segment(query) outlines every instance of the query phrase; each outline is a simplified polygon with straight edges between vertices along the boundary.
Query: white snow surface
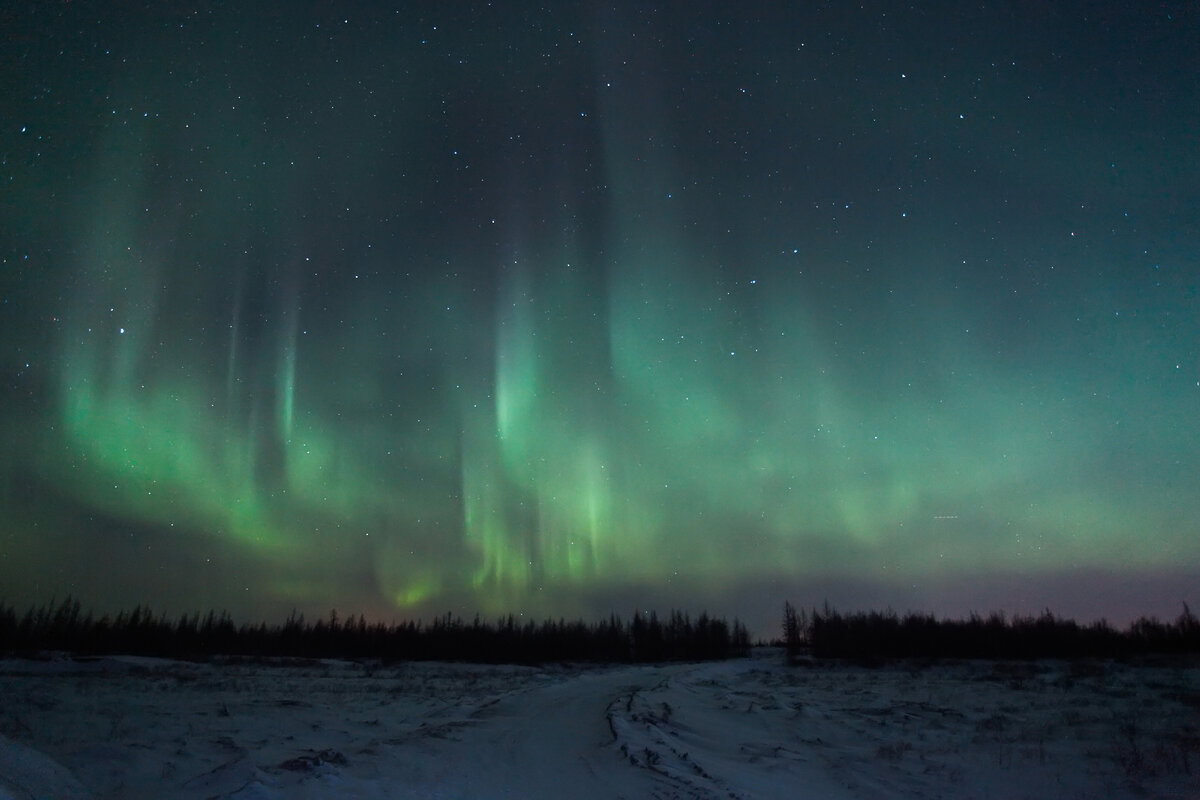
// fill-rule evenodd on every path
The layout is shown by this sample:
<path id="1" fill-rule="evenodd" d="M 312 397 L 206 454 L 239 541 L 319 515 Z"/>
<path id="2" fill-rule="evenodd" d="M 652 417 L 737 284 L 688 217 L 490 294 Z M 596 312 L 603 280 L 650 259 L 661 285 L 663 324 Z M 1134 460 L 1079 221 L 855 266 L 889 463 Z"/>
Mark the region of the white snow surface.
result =
<path id="1" fill-rule="evenodd" d="M 603 667 L 531 667 L 412 663 L 387 666 L 339 661 L 205 664 L 126 658 L 0 661 L 0 800 L 100 798 L 237 798 L 826 798 L 1200 798 L 1200 664 L 1178 660 L 1132 665 L 1103 661 L 897 663 L 874 668 L 837 663 L 788 666 L 779 651 L 763 649 L 750 658 L 718 663 Z"/>

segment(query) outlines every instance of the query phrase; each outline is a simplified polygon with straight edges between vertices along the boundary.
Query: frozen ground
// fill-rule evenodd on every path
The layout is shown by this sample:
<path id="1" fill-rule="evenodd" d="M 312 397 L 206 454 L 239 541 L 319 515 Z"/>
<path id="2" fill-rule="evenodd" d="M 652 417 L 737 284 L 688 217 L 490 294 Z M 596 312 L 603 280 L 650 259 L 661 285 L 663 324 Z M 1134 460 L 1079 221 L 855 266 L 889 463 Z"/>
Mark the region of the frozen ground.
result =
<path id="1" fill-rule="evenodd" d="M 873 668 L 844 665 L 784 666 L 779 652 L 760 652 L 750 659 L 713 664 L 590 668 L 531 668 L 414 663 L 388 667 L 336 662 L 207 665 L 140 659 L 0 661 L 0 798 L 563 798 L 995 798 L 1200 797 L 1200 665 L 1175 662 L 1133 667 L 1103 662 L 905 664 Z"/>

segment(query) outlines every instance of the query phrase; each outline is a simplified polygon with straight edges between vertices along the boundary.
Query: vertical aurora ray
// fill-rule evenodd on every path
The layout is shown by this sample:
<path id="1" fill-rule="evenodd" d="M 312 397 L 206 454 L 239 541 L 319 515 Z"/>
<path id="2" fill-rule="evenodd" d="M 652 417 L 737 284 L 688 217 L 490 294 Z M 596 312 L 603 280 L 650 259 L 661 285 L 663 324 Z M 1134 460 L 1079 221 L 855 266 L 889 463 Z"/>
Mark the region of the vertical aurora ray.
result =
<path id="1" fill-rule="evenodd" d="M 468 541 L 479 550 L 480 566 L 473 581 L 477 587 L 497 586 L 513 592 L 592 579 L 599 575 L 617 531 L 612 528 L 610 488 L 600 436 L 620 436 L 604 421 L 612 416 L 596 368 L 604 372 L 603 351 L 595 351 L 597 342 L 576 338 L 585 318 L 595 313 L 596 298 L 589 298 L 574 279 L 570 256 L 532 273 L 526 267 L 513 268 L 500 295 L 496 317 L 495 396 L 494 417 L 474 412 L 465 425 L 463 460 L 464 519 Z"/>
<path id="2" fill-rule="evenodd" d="M 519 472 L 527 472 L 532 468 L 529 435 L 536 420 L 540 378 L 533 305 L 523 268 L 517 267 L 502 293 L 497 316 L 495 377 L 496 389 L 496 425 L 507 467 Z"/>
<path id="3" fill-rule="evenodd" d="M 295 399 L 297 355 L 298 312 L 294 311 L 286 316 L 286 330 L 282 347 L 281 363 L 276 390 L 278 410 L 277 415 L 280 437 L 285 442 L 289 442 L 292 438 L 295 416 Z"/>
<path id="4" fill-rule="evenodd" d="M 461 461 L 464 526 L 468 546 L 473 549 L 477 562 L 471 582 L 473 587 L 480 589 L 526 587 L 530 578 L 529 563 L 531 554 L 513 537 L 514 521 L 508 505 L 513 490 L 508 486 L 498 440 L 497 420 L 485 412 L 480 412 L 465 419 Z"/>

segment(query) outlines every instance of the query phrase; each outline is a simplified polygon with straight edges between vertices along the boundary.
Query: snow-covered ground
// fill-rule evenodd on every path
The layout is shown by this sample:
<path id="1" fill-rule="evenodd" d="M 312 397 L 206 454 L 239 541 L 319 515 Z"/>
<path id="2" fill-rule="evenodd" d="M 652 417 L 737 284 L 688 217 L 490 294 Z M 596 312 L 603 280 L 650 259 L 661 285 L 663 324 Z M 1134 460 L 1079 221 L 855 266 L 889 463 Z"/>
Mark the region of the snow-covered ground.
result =
<path id="1" fill-rule="evenodd" d="M 1200 798 L 1200 665 L 1174 662 L 1134 667 L 1104 662 L 898 664 L 875 668 L 846 665 L 786 666 L 779 651 L 759 651 L 751 658 L 720 663 L 596 668 L 485 666 L 413 662 L 389 667 L 328 661 L 289 665 L 197 664 L 141 659 L 0 661 L 0 798 L 573 798 L 1036 798 L 1159 797 Z"/>

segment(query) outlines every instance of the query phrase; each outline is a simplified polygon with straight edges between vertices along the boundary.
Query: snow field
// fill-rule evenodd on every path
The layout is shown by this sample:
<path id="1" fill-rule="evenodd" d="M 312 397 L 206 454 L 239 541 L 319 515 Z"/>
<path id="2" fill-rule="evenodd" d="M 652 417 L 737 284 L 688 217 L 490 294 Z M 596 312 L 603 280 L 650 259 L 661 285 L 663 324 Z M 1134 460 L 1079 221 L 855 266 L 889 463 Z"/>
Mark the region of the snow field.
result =
<path id="1" fill-rule="evenodd" d="M 0 661 L 0 800 L 35 798 L 501 798 L 987 798 L 1200 797 L 1200 665 L 1180 661 L 1134 666 L 1105 662 L 1007 662 L 899 663 L 874 668 L 844 664 L 785 665 L 779 651 L 759 651 L 752 658 L 713 663 L 600 667 L 531 667 L 422 663 L 387 666 L 342 662 L 196 664 L 146 659 Z"/>

